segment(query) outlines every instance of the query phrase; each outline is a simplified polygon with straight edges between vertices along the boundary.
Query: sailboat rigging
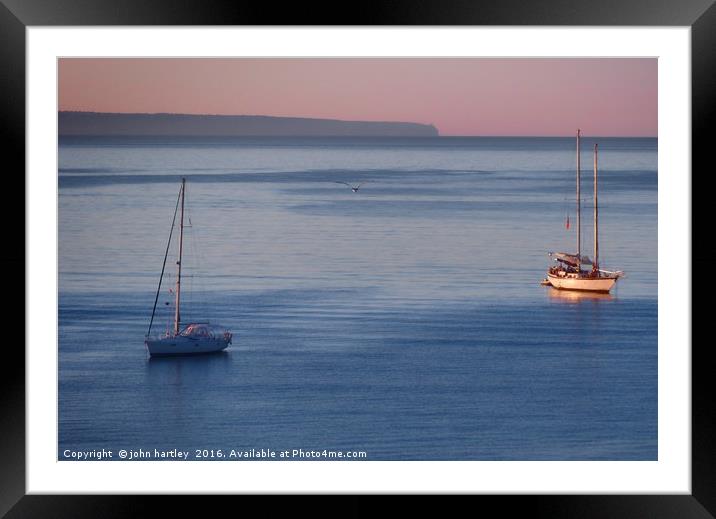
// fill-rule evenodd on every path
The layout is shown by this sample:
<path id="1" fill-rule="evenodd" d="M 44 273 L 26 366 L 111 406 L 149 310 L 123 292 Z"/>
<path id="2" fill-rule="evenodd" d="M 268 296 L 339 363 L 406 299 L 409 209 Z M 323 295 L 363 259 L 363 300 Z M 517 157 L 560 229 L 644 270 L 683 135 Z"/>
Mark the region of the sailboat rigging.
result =
<path id="1" fill-rule="evenodd" d="M 145 345 L 150 356 L 186 355 L 217 352 L 225 349 L 232 343 L 233 335 L 231 331 L 221 326 L 207 322 L 194 322 L 188 323 L 182 327 L 181 304 L 181 289 L 184 224 L 185 194 L 186 190 L 186 179 L 182 178 L 181 186 L 174 213 L 154 304 L 148 330 L 145 339 Z M 158 337 L 151 336 L 151 332 L 167 261 L 178 211 L 180 215 L 177 269 L 176 281 L 173 291 L 175 302 L 173 328 L 162 336 Z"/>
<path id="2" fill-rule="evenodd" d="M 594 144 L 594 212 L 593 216 L 594 234 L 594 257 L 592 261 L 588 256 L 582 256 L 581 243 L 581 185 L 580 130 L 577 130 L 577 165 L 576 186 L 577 208 L 577 253 L 552 252 L 548 253 L 557 264 L 550 267 L 542 284 L 551 286 L 557 289 L 608 293 L 620 277 L 624 276 L 624 271 L 609 271 L 600 268 L 599 258 L 598 209 L 598 145 Z M 591 269 L 583 269 L 583 265 L 591 265 Z"/>

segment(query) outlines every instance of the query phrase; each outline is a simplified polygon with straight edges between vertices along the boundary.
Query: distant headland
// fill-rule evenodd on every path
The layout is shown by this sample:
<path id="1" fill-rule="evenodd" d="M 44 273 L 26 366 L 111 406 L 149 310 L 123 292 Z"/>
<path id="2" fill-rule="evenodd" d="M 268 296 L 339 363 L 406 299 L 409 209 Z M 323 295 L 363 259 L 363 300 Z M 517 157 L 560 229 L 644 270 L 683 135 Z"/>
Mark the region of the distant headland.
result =
<path id="1" fill-rule="evenodd" d="M 111 113 L 60 111 L 58 115 L 59 136 L 162 136 L 253 137 L 271 136 L 322 137 L 432 137 L 439 136 L 439 130 L 433 125 L 408 122 L 397 122 L 349 121 L 329 119 L 248 115 L 201 115 L 158 113 L 154 114 L 132 113 Z"/>

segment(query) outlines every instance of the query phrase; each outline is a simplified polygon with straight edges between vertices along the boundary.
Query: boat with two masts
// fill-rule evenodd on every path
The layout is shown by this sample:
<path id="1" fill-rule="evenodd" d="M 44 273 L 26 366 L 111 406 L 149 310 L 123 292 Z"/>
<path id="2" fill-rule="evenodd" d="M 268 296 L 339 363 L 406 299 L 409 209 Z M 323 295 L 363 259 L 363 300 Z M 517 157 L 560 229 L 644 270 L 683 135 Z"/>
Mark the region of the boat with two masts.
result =
<path id="1" fill-rule="evenodd" d="M 598 145 L 594 144 L 594 256 L 592 260 L 587 256 L 582 254 L 581 245 L 581 197 L 580 130 L 577 130 L 577 173 L 576 178 L 577 186 L 576 190 L 577 202 L 577 253 L 553 252 L 549 253 L 555 264 L 548 269 L 547 276 L 541 284 L 550 285 L 556 289 L 565 290 L 608 293 L 620 278 L 624 276 L 624 271 L 611 271 L 600 268 L 598 229 Z"/>

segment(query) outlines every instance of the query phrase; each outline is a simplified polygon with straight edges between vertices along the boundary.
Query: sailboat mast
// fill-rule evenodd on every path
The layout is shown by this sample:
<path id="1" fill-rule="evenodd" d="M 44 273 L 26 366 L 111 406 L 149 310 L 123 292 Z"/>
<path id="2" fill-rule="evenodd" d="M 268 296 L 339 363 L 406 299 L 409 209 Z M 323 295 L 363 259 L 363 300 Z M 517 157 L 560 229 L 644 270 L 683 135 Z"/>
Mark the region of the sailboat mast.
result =
<path id="1" fill-rule="evenodd" d="M 598 165 L 598 146 L 595 142 L 594 149 L 594 264 L 593 266 L 596 271 L 598 269 L 599 261 L 598 236 L 598 198 L 597 194 L 598 188 L 598 181 L 597 177 Z"/>
<path id="2" fill-rule="evenodd" d="M 185 178 L 182 178 L 181 199 L 180 233 L 179 238 L 179 248 L 177 266 L 177 275 L 175 295 L 175 309 L 174 332 L 175 336 L 179 333 L 180 321 L 180 296 L 181 278 L 182 256 L 183 243 L 184 211 L 185 189 Z"/>
<path id="3" fill-rule="evenodd" d="M 578 128 L 577 133 L 577 180 L 576 184 L 577 206 L 577 263 L 578 270 L 581 270 L 581 203 L 580 180 L 581 167 L 580 158 L 580 131 Z"/>

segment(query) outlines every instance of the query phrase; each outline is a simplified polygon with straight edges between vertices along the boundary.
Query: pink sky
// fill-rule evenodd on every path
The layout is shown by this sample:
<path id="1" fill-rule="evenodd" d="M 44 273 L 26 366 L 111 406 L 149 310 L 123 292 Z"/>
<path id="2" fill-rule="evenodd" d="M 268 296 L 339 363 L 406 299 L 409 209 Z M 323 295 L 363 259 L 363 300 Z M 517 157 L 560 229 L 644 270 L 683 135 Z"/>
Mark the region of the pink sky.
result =
<path id="1" fill-rule="evenodd" d="M 300 58 L 174 59 L 154 58 L 100 59 L 66 58 L 59 60 L 59 110 L 138 113 L 170 113 L 289 116 L 371 121 L 404 121 L 434 124 L 442 135 L 572 136 L 577 127 L 592 136 L 657 136 L 657 59 L 627 58 L 572 59 L 410 58 Z"/>

